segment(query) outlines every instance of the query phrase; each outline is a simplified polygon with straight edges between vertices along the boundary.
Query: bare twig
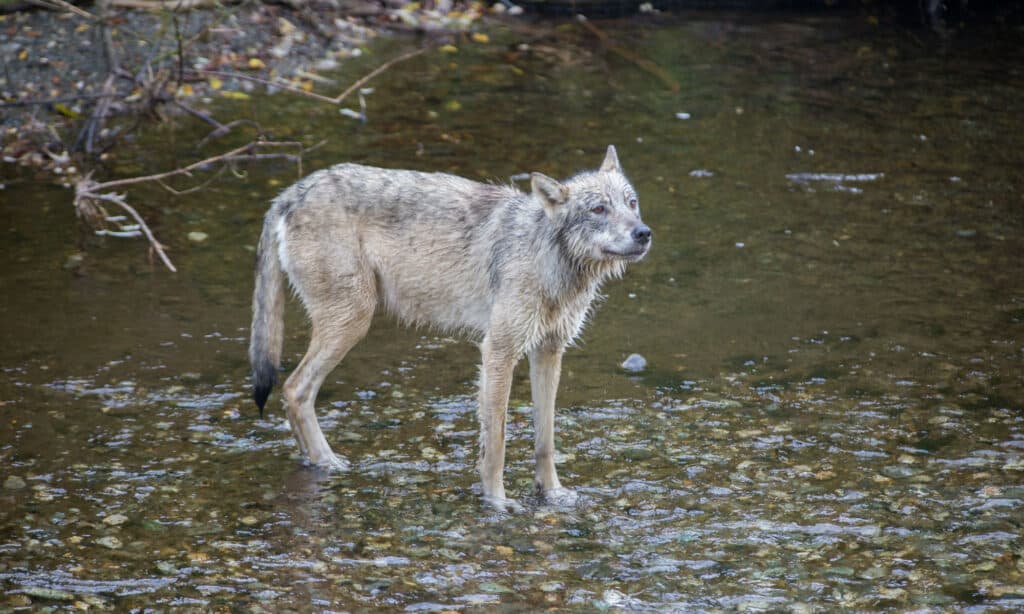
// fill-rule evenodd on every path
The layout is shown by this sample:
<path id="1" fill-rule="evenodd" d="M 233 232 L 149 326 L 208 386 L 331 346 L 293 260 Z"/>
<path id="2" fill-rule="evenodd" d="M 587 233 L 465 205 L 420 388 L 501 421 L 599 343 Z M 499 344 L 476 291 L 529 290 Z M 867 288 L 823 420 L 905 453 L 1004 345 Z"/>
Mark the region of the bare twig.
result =
<path id="1" fill-rule="evenodd" d="M 670 91 L 676 92 L 680 90 L 680 84 L 674 77 L 663 68 L 651 60 L 642 57 L 628 49 L 612 42 L 606 33 L 588 20 L 582 18 L 580 22 L 582 26 L 594 35 L 608 49 L 661 80 Z"/>
<path id="2" fill-rule="evenodd" d="M 70 96 L 46 99 L 41 99 L 25 100 L 6 102 L 0 102 L 0 108 L 12 107 L 35 106 L 46 105 L 84 100 L 93 100 L 113 96 L 110 94 L 81 94 Z"/>
<path id="3" fill-rule="evenodd" d="M 267 80 L 239 73 L 223 71 L 205 70 L 194 71 L 199 74 L 246 80 L 270 86 L 332 104 L 338 104 L 371 80 L 395 65 L 427 52 L 433 47 L 424 47 L 398 56 L 386 62 L 355 82 L 340 94 L 334 97 L 330 97 L 293 86 L 284 82 Z"/>
<path id="4" fill-rule="evenodd" d="M 278 141 L 254 141 L 222 154 L 204 159 L 184 167 L 161 173 L 144 176 L 121 179 L 93 185 L 93 190 L 106 190 L 116 187 L 152 181 L 156 181 L 180 175 L 189 175 L 192 171 L 233 158 L 237 158 L 260 147 L 298 147 L 302 152 L 302 143 L 292 141 L 286 142 Z"/>
<path id="5" fill-rule="evenodd" d="M 124 201 L 124 194 L 107 193 L 103 194 L 88 194 L 88 198 L 95 199 L 114 204 L 123 209 L 138 223 L 139 228 L 148 240 L 150 240 L 150 244 L 164 262 L 165 266 L 170 269 L 172 273 L 178 272 L 171 260 L 164 251 L 164 247 L 153 234 L 153 232 L 134 208 Z"/>
<path id="6" fill-rule="evenodd" d="M 107 191 L 113 188 L 146 182 L 154 182 L 175 194 L 185 194 L 205 187 L 212 179 L 196 187 L 183 191 L 177 190 L 166 184 L 165 179 L 181 175 L 190 175 L 194 171 L 213 164 L 223 163 L 224 165 L 213 178 L 218 178 L 231 163 L 247 159 L 285 158 L 298 163 L 301 175 L 302 154 L 323 145 L 325 140 L 310 148 L 306 148 L 299 142 L 265 141 L 254 141 L 230 151 L 166 172 L 99 183 L 91 180 L 91 174 L 76 182 L 74 204 L 78 213 L 96 225 L 100 219 L 108 221 L 110 217 L 100 203 L 113 203 L 125 210 L 138 224 L 139 228 L 146 237 L 152 248 L 158 255 L 169 270 L 176 273 L 176 269 L 164 250 L 164 246 L 158 241 L 138 212 L 125 201 L 125 195 Z M 268 147 L 298 147 L 299 154 L 264 154 L 252 153 L 258 149 Z"/>
<path id="7" fill-rule="evenodd" d="M 221 125 L 212 131 L 195 146 L 197 150 L 201 149 L 211 141 L 222 137 L 226 135 L 233 129 L 238 126 L 248 125 L 253 127 L 258 133 L 262 133 L 262 129 L 258 122 L 248 119 L 237 119 Z"/>
<path id="8" fill-rule="evenodd" d="M 99 21 L 98 17 L 64 0 L 28 0 L 32 4 L 57 11 L 66 11 L 87 19 L 94 21 Z"/>
<path id="9" fill-rule="evenodd" d="M 128 8 L 155 11 L 186 11 L 198 8 L 207 8 L 217 6 L 221 2 L 218 0 L 109 0 L 109 5 L 124 8 Z"/>
<path id="10" fill-rule="evenodd" d="M 112 34 L 107 22 L 110 15 L 109 8 L 109 0 L 98 0 L 97 5 L 99 12 L 99 32 L 103 47 L 104 59 L 106 63 L 108 72 L 112 74 L 118 72 L 120 68 L 117 56 L 114 50 Z M 64 1 L 62 0 L 48 0 L 51 1 Z"/>
<path id="11" fill-rule="evenodd" d="M 161 179 L 153 180 L 159 185 L 172 194 L 176 196 L 181 196 L 196 192 L 208 186 L 221 177 L 227 169 L 229 165 L 223 165 L 214 175 L 205 181 L 193 187 L 182 190 L 178 190 L 171 186 Z"/>
<path id="12" fill-rule="evenodd" d="M 110 74 L 104 82 L 101 96 L 89 119 L 76 140 L 74 148 L 82 147 L 86 153 L 92 153 L 96 135 L 100 132 L 108 114 L 112 99 L 115 93 L 114 88 L 115 74 Z"/>

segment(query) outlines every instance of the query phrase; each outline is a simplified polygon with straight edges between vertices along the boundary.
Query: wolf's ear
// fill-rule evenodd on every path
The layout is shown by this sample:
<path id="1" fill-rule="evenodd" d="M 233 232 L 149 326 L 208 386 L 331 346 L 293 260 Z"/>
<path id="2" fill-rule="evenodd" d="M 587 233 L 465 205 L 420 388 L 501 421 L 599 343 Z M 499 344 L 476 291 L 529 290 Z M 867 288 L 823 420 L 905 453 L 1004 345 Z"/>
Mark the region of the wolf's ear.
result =
<path id="1" fill-rule="evenodd" d="M 621 168 L 614 145 L 609 145 L 607 151 L 606 156 L 600 168 L 600 172 L 622 172 Z"/>
<path id="2" fill-rule="evenodd" d="M 531 175 L 531 184 L 532 192 L 542 203 L 549 218 L 553 219 L 558 208 L 568 200 L 569 195 L 569 191 L 566 186 L 554 179 L 538 172 L 533 172 Z"/>

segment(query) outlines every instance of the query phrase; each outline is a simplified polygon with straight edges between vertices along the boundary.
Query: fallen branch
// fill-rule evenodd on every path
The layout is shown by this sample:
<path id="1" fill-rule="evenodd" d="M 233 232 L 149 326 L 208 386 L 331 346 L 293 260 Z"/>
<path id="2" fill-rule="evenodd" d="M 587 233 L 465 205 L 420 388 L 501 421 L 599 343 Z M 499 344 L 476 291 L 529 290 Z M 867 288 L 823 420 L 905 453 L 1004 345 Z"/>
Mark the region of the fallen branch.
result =
<path id="1" fill-rule="evenodd" d="M 140 229 L 145 235 L 152 247 L 170 271 L 177 272 L 177 270 L 164 251 L 164 246 L 157 241 L 148 226 L 143 219 L 134 208 L 124 201 L 124 195 L 109 193 L 105 194 L 87 194 L 86 197 L 112 203 L 117 205 L 129 213 L 138 224 Z"/>
<path id="2" fill-rule="evenodd" d="M 680 84 L 674 77 L 663 68 L 651 60 L 640 56 L 626 48 L 612 42 L 606 33 L 584 18 L 579 21 L 584 28 L 596 36 L 603 46 L 661 80 L 670 91 L 676 92 L 680 90 Z"/>
<path id="3" fill-rule="evenodd" d="M 75 187 L 74 205 L 79 215 L 95 225 L 108 222 L 112 219 L 102 207 L 102 203 L 111 203 L 120 207 L 132 217 L 166 267 L 173 272 L 177 270 L 165 252 L 164 247 L 155 237 L 144 220 L 133 207 L 126 202 L 125 195 L 107 191 L 114 188 L 146 182 L 155 182 L 173 193 L 184 194 L 199 188 L 178 191 L 166 184 L 164 180 L 175 176 L 190 175 L 194 171 L 215 164 L 222 163 L 226 166 L 219 171 L 215 178 L 230 164 L 239 160 L 252 159 L 284 158 L 297 162 L 301 176 L 301 163 L 303 154 L 322 145 L 327 141 L 323 141 L 307 149 L 300 142 L 266 141 L 254 141 L 224 153 L 204 159 L 184 167 L 161 173 L 109 181 L 100 183 L 93 181 L 90 174 L 77 181 Z M 298 154 L 264 154 L 254 153 L 258 148 L 298 147 Z M 122 231 L 108 231 L 103 234 L 114 236 L 125 236 Z M 204 187 L 205 183 L 198 187 Z"/>

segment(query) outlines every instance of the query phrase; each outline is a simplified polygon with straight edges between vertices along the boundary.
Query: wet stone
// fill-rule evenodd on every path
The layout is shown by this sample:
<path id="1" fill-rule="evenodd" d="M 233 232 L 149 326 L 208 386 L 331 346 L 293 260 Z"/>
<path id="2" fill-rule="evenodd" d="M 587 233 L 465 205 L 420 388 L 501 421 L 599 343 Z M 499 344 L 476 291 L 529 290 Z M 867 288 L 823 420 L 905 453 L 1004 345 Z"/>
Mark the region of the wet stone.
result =
<path id="1" fill-rule="evenodd" d="M 481 594 L 470 594 L 457 597 L 456 600 L 462 603 L 472 606 L 479 606 L 499 603 L 500 599 L 498 595 L 487 593 Z"/>
<path id="2" fill-rule="evenodd" d="M 880 566 L 873 566 L 862 572 L 859 577 L 869 580 L 879 579 L 889 575 L 889 570 Z"/>
<path id="3" fill-rule="evenodd" d="M 96 540 L 96 544 L 112 550 L 123 548 L 123 544 L 120 539 L 114 536 L 105 536 Z"/>
<path id="4" fill-rule="evenodd" d="M 158 561 L 155 565 L 156 568 L 161 574 L 169 576 L 173 576 L 177 574 L 177 569 L 175 565 L 167 561 Z"/>
<path id="5" fill-rule="evenodd" d="M 128 517 L 124 515 L 119 513 L 115 513 L 108 516 L 103 519 L 103 523 L 112 526 L 119 526 L 123 524 L 128 521 Z"/>
<path id="6" fill-rule="evenodd" d="M 482 591 L 488 593 L 513 593 L 514 591 L 510 588 L 502 584 L 495 582 L 482 582 L 478 588 Z"/>
<path id="7" fill-rule="evenodd" d="M 4 481 L 3 488 L 10 490 L 17 490 L 22 489 L 26 487 L 26 483 L 24 479 L 19 476 L 11 475 Z"/>
<path id="8" fill-rule="evenodd" d="M 54 588 L 29 586 L 24 589 L 24 593 L 32 598 L 55 601 L 73 601 L 75 597 L 72 593 Z"/>
<path id="9" fill-rule="evenodd" d="M 15 594 L 8 597 L 5 605 L 14 608 L 26 608 L 32 605 L 32 600 L 28 595 L 22 594 Z"/>
<path id="10" fill-rule="evenodd" d="M 636 373 L 644 370 L 647 365 L 646 359 L 640 354 L 633 353 L 628 356 L 621 366 L 625 371 Z"/>
<path id="11" fill-rule="evenodd" d="M 897 479 L 903 479 L 915 476 L 921 472 L 921 469 L 903 464 L 885 466 L 881 471 L 882 474 L 887 477 Z"/>
<path id="12" fill-rule="evenodd" d="M 836 566 L 831 568 L 827 569 L 825 573 L 829 575 L 833 575 L 843 577 L 852 577 L 855 575 L 855 571 L 853 568 L 846 566 Z"/>
<path id="13" fill-rule="evenodd" d="M 644 461 L 652 458 L 656 455 L 651 449 L 639 447 L 630 447 L 622 451 L 622 458 L 633 461 Z"/>

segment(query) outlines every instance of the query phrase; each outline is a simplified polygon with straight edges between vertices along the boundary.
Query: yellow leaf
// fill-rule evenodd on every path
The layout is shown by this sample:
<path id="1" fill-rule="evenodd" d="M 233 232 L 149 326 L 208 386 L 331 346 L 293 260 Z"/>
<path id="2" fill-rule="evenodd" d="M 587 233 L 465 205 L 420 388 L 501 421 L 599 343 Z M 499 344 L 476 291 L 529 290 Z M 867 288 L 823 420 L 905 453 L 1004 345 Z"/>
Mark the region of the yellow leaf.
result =
<path id="1" fill-rule="evenodd" d="M 251 98 L 247 93 L 234 91 L 222 91 L 221 94 L 223 97 L 235 100 L 247 100 Z"/>
<path id="2" fill-rule="evenodd" d="M 440 51 L 444 53 L 457 53 L 458 49 L 455 45 L 447 44 L 440 47 Z"/>
<path id="3" fill-rule="evenodd" d="M 73 119 L 80 117 L 80 113 L 74 111 L 69 108 L 65 105 L 57 102 L 54 106 L 55 110 L 59 112 L 60 114 Z"/>
<path id="4" fill-rule="evenodd" d="M 79 34 L 84 32 L 88 30 L 91 26 L 87 23 L 82 23 L 76 27 L 74 31 L 74 32 Z"/>
<path id="5" fill-rule="evenodd" d="M 483 33 L 476 32 L 472 34 L 472 41 L 479 43 L 489 43 L 490 41 L 489 36 Z"/>
<path id="6" fill-rule="evenodd" d="M 183 84 L 178 88 L 177 95 L 183 97 L 190 97 L 194 95 L 194 90 L 191 85 L 186 83 L 187 84 Z"/>
<path id="7" fill-rule="evenodd" d="M 402 9 L 411 12 L 419 10 L 421 6 L 419 2 L 411 2 L 402 7 Z"/>
<path id="8" fill-rule="evenodd" d="M 28 56 L 28 52 L 26 48 L 19 53 L 18 58 L 20 60 L 25 60 Z"/>
<path id="9" fill-rule="evenodd" d="M 452 99 L 444 103 L 444 108 L 449 111 L 459 111 L 462 107 L 461 103 L 457 100 Z"/>
<path id="10" fill-rule="evenodd" d="M 215 77 L 209 78 L 209 86 L 214 90 L 220 90 L 223 84 L 221 80 Z"/>
<path id="11" fill-rule="evenodd" d="M 500 545 L 495 546 L 495 551 L 499 554 L 503 556 L 512 556 L 514 551 L 511 547 Z"/>
<path id="12" fill-rule="evenodd" d="M 312 81 L 307 80 L 300 83 L 299 87 L 304 91 L 309 92 L 313 90 L 314 85 Z"/>
<path id="13" fill-rule="evenodd" d="M 258 58 L 250 58 L 248 62 L 248 67 L 253 70 L 267 68 L 264 62 Z"/>

